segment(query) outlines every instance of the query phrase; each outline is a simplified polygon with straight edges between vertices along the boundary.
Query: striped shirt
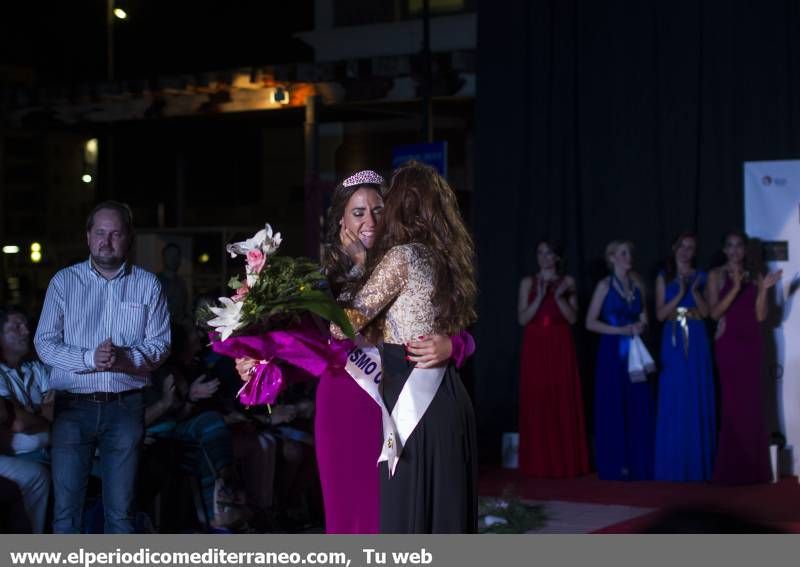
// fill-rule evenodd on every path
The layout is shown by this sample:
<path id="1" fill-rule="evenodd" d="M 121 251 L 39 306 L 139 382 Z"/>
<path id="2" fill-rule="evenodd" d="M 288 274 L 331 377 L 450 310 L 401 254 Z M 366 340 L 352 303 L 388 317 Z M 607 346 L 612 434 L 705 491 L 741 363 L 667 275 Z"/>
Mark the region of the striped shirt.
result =
<path id="1" fill-rule="evenodd" d="M 60 270 L 50 282 L 34 342 L 41 360 L 52 367 L 49 389 L 70 391 L 75 393 L 118 392 L 142 388 L 149 384 L 150 374 L 168 357 L 170 342 L 170 327 L 167 305 L 157 276 L 136 266 L 125 263 L 114 277 L 107 280 L 87 261 Z M 110 371 L 96 371 L 94 363 L 95 348 L 110 337 L 117 353 L 115 364 Z"/>
<path id="2" fill-rule="evenodd" d="M 26 411 L 38 415 L 45 400 L 45 395 L 49 388 L 49 380 L 50 370 L 42 363 L 38 361 L 25 361 L 17 369 L 13 369 L 0 362 L 0 397 L 13 400 L 20 404 Z M 50 431 L 41 431 L 36 433 L 14 432 L 10 438 L 10 452 L 15 455 L 27 453 L 50 446 Z"/>

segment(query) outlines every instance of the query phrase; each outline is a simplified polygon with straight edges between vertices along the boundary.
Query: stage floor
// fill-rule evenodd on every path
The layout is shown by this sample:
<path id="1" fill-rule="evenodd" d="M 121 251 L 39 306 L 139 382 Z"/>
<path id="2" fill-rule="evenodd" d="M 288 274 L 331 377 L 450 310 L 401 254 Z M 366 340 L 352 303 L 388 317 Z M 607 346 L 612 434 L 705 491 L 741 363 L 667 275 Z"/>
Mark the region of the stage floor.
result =
<path id="1" fill-rule="evenodd" d="M 509 487 L 517 497 L 543 504 L 549 520 L 544 528 L 532 533 L 639 533 L 646 532 L 713 533 L 724 532 L 747 533 L 761 530 L 800 533 L 800 485 L 796 477 L 787 477 L 774 484 L 733 487 L 712 485 L 707 483 L 626 482 L 600 481 L 593 475 L 566 480 L 532 479 L 518 472 L 497 467 L 483 467 L 480 473 L 480 495 L 485 496 L 499 496 Z"/>

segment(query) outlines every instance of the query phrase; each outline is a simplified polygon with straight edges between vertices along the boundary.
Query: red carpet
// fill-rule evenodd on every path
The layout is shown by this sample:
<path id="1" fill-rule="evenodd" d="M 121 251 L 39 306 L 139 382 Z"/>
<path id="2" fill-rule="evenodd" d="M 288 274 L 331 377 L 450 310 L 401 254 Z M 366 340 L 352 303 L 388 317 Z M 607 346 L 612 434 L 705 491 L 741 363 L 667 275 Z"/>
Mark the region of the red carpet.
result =
<path id="1" fill-rule="evenodd" d="M 701 512 L 734 517 L 740 521 L 793 533 L 800 533 L 800 485 L 796 477 L 788 477 L 775 484 L 735 487 L 719 486 L 703 483 L 632 482 L 628 483 L 598 480 L 594 475 L 568 480 L 549 480 L 528 478 L 516 471 L 494 467 L 481 469 L 480 494 L 484 496 L 499 496 L 509 486 L 515 495 L 523 499 L 544 501 L 553 500 L 634 506 L 659 509 L 653 513 L 601 529 L 596 533 L 636 533 L 651 529 L 658 530 L 661 522 L 672 521 L 671 529 L 675 529 L 673 511 L 690 509 L 696 517 Z"/>

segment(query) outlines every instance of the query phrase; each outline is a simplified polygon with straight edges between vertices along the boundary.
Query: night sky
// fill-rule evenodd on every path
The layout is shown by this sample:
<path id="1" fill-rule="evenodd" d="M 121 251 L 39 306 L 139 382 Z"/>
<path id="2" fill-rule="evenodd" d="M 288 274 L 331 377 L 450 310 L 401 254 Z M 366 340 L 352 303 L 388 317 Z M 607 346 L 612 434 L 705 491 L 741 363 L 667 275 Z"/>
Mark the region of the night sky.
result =
<path id="1" fill-rule="evenodd" d="M 292 0 L 288 2 L 217 0 L 202 2 L 183 0 L 118 0 L 114 6 L 123 9 L 129 14 L 125 21 L 114 18 L 115 34 L 115 74 L 118 79 L 148 79 L 163 75 L 219 70 L 249 66 L 308 61 L 313 58 L 312 50 L 293 37 L 296 32 L 313 28 L 313 0 Z M 37 85 L 46 85 L 97 81 L 105 78 L 106 62 L 106 0 L 80 0 L 76 1 L 6 2 L 0 3 L 0 64 L 35 68 Z"/>

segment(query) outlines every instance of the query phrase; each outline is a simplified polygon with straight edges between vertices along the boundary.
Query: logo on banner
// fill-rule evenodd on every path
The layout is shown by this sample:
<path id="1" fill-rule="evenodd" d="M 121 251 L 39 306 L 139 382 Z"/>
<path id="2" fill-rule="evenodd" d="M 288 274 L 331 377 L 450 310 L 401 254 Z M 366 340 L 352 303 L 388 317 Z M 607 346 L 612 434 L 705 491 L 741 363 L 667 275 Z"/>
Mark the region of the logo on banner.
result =
<path id="1" fill-rule="evenodd" d="M 773 184 L 776 186 L 783 187 L 787 186 L 787 178 L 774 178 L 768 175 L 762 176 L 762 186 L 768 187 Z"/>

